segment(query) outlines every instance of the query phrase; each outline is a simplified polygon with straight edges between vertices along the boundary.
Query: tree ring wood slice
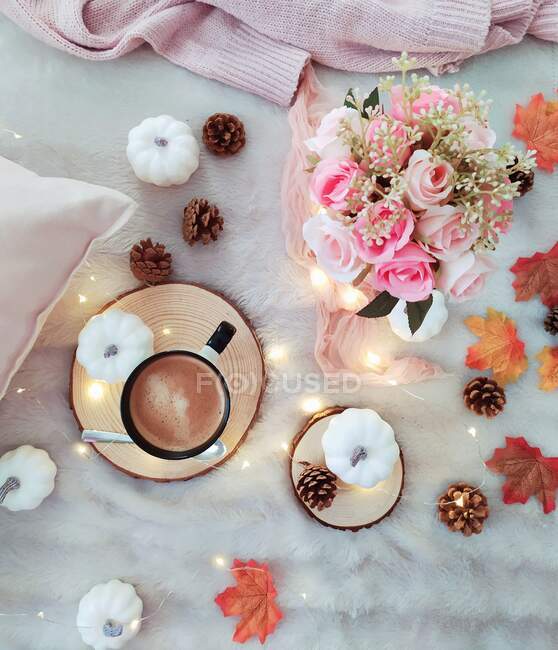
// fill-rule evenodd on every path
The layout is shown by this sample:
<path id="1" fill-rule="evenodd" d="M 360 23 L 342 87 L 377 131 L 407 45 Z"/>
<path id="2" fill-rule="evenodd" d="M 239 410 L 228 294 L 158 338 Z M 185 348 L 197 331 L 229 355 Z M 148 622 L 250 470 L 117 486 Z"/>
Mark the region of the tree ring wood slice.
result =
<path id="1" fill-rule="evenodd" d="M 348 407 L 332 407 L 313 415 L 292 441 L 291 452 L 290 470 L 292 485 L 297 499 L 307 513 L 321 524 L 328 527 L 356 532 L 377 524 L 390 514 L 399 502 L 404 487 L 404 464 L 402 450 L 390 477 L 373 488 L 367 489 L 345 483 L 339 479 L 337 493 L 330 507 L 319 511 L 302 500 L 296 488 L 297 482 L 304 469 L 299 461 L 306 461 L 316 464 L 326 465 L 321 443 L 322 437 L 332 417 L 343 411 Z"/>
<path id="2" fill-rule="evenodd" d="M 231 416 L 221 438 L 227 448 L 227 454 L 212 463 L 191 459 L 172 461 L 152 457 L 134 444 L 100 443 L 93 444 L 97 452 L 121 471 L 135 477 L 160 481 L 187 480 L 206 473 L 230 458 L 242 442 L 256 418 L 265 388 L 265 366 L 260 344 L 249 322 L 236 307 L 219 294 L 198 285 L 182 283 L 168 283 L 163 285 L 143 287 L 127 293 L 103 307 L 100 311 L 116 308 L 138 315 L 154 332 L 154 352 L 179 349 L 199 351 L 220 322 L 224 320 L 231 322 L 238 330 L 217 364 L 227 381 L 231 395 Z M 81 430 L 89 429 L 126 433 L 120 415 L 120 399 L 123 383 L 110 385 L 90 379 L 83 368 L 74 358 L 70 383 L 70 404 Z M 92 383 L 101 383 L 102 395 L 94 400 L 89 393 Z"/>

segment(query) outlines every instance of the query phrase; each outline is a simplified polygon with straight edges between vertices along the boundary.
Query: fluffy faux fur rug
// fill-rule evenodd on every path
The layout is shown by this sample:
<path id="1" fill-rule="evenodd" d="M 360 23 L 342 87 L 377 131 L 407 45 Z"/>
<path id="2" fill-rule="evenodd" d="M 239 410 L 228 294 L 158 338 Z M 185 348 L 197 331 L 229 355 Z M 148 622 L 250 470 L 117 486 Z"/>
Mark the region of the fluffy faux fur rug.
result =
<path id="1" fill-rule="evenodd" d="M 0 123 L 23 138 L 0 132 L 0 153 L 42 174 L 66 175 L 116 188 L 134 197 L 141 207 L 125 229 L 95 250 L 50 318 L 39 341 L 0 406 L 0 453 L 26 442 L 48 450 L 60 469 L 54 494 L 35 511 L 15 513 L 0 510 L 0 613 L 42 612 L 57 625 L 37 618 L 0 618 L 0 650 L 75 650 L 84 647 L 74 624 L 78 601 L 94 584 L 117 578 L 133 583 L 144 602 L 145 615 L 151 614 L 170 590 L 174 594 L 128 646 L 134 650 L 230 649 L 235 619 L 224 619 L 213 598 L 233 581 L 230 573 L 214 564 L 214 556 L 270 562 L 285 618 L 265 644 L 271 650 L 428 649 L 443 650 L 549 650 L 556 647 L 558 620 L 554 597 L 558 575 L 556 512 L 544 517 L 538 502 L 505 507 L 500 498 L 501 477 L 486 475 L 467 427 L 476 425 L 484 458 L 509 435 L 524 435 L 548 455 L 558 455 L 556 395 L 538 391 L 535 354 L 551 341 L 540 325 L 545 310 L 538 301 L 514 304 L 509 267 L 518 255 L 546 249 L 558 239 L 556 178 L 539 172 L 535 190 L 519 204 L 514 230 L 496 256 L 502 267 L 478 302 L 454 309 L 442 335 L 419 350 L 446 367 L 450 378 L 410 388 L 369 389 L 355 395 L 325 395 L 322 402 L 373 406 L 393 425 L 405 455 L 407 472 L 404 498 L 390 517 L 373 529 L 354 534 L 325 529 L 306 516 L 292 497 L 283 442 L 290 440 L 304 420 L 300 395 L 282 393 L 279 375 L 314 372 L 314 304 L 307 274 L 286 257 L 280 228 L 279 181 L 290 138 L 285 111 L 252 96 L 194 76 L 144 49 L 114 63 L 89 63 L 46 48 L 3 19 L 0 23 Z M 137 239 L 150 235 L 168 244 L 174 258 L 177 279 L 201 282 L 228 294 L 245 309 L 265 346 L 283 345 L 288 356 L 282 365 L 270 366 L 271 380 L 258 423 L 235 458 L 218 471 L 191 482 L 161 485 L 122 476 L 101 458 L 86 459 L 75 452 L 79 434 L 67 400 L 69 370 L 77 335 L 87 318 L 117 293 L 135 286 L 125 254 Z M 167 113 L 188 121 L 198 134 L 206 116 L 216 111 L 236 112 L 246 124 L 249 145 L 235 159 L 218 159 L 203 151 L 200 169 L 185 187 L 160 189 L 137 182 L 125 158 L 127 131 L 147 116 Z M 460 400 L 461 385 L 474 373 L 464 367 L 465 350 L 473 339 L 462 323 L 465 315 L 482 312 L 490 304 L 515 318 L 531 359 L 529 371 L 509 391 L 505 414 L 488 424 L 467 413 Z M 494 122 L 501 139 L 509 139 L 514 104 L 543 89 L 549 96 L 558 83 L 555 46 L 531 42 L 476 59 L 444 83 L 462 80 L 487 89 L 495 99 Z M 458 480 L 483 482 L 492 512 L 482 535 L 469 539 L 450 533 L 436 521 L 434 502 L 448 483 Z M 217 203 L 225 216 L 225 232 L 215 246 L 188 248 L 180 235 L 182 208 L 191 197 L 202 195 Z M 341 97 L 348 86 L 372 87 L 375 78 L 319 70 L 320 79 Z M 45 266 L 58 253 L 44 250 Z M 386 350 L 397 342 L 386 332 Z"/>

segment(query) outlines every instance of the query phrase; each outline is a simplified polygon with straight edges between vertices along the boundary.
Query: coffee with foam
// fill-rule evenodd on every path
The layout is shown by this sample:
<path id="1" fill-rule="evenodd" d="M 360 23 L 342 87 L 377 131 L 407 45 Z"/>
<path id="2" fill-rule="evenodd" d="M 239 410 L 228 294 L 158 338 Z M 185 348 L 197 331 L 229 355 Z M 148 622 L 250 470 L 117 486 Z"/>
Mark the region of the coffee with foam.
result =
<path id="1" fill-rule="evenodd" d="M 177 354 L 173 354 L 156 359 L 144 368 L 135 381 L 130 394 L 130 414 L 136 428 L 143 438 L 154 446 L 167 451 L 182 451 L 191 450 L 207 443 L 217 431 L 222 422 L 227 400 L 223 386 L 219 377 L 206 363 L 196 357 Z"/>

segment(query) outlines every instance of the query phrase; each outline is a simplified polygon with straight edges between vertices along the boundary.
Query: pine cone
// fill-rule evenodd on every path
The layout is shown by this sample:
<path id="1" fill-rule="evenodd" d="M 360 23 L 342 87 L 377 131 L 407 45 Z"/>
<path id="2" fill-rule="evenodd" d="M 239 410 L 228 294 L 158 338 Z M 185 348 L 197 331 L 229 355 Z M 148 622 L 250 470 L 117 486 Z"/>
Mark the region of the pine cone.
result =
<path id="1" fill-rule="evenodd" d="M 487 377 L 478 377 L 468 382 L 464 389 L 463 396 L 464 402 L 467 407 L 478 415 L 483 415 L 488 418 L 494 417 L 502 412 L 506 403 L 506 398 L 504 389 L 494 380 Z"/>
<path id="2" fill-rule="evenodd" d="M 236 153 L 245 145 L 246 139 L 244 126 L 240 119 L 234 115 L 223 113 L 215 113 L 208 118 L 203 127 L 203 141 L 210 151 L 218 155 L 232 155 Z"/>
<path id="3" fill-rule="evenodd" d="M 337 476 L 326 467 L 310 463 L 306 461 L 299 463 L 305 467 L 297 483 L 297 490 L 302 500 L 308 503 L 311 508 L 316 508 L 320 511 L 331 506 L 337 491 Z"/>
<path id="4" fill-rule="evenodd" d="M 463 483 L 457 483 L 449 486 L 446 492 L 438 498 L 439 520 L 446 524 L 451 532 L 460 532 L 467 537 L 482 532 L 484 521 L 489 517 L 489 510 L 486 497 L 480 490 Z"/>
<path id="5" fill-rule="evenodd" d="M 553 335 L 558 335 L 558 306 L 557 306 L 550 309 L 544 321 L 544 330 Z"/>
<path id="6" fill-rule="evenodd" d="M 171 274 L 172 270 L 172 257 L 170 253 L 166 252 L 165 246 L 159 243 L 153 244 L 152 240 L 149 238 L 133 246 L 130 252 L 130 268 L 133 274 L 138 280 L 152 284 L 156 284 L 167 280 Z"/>
<path id="7" fill-rule="evenodd" d="M 218 207 L 209 203 L 205 198 L 193 198 L 184 209 L 183 230 L 183 236 L 186 242 L 191 246 L 201 240 L 205 246 L 212 240 L 217 240 L 219 232 L 223 230 L 224 219 L 220 215 Z"/>
<path id="8" fill-rule="evenodd" d="M 533 188 L 535 175 L 533 170 L 528 171 L 530 172 L 516 171 L 509 175 L 509 178 L 512 183 L 519 182 L 518 188 L 517 188 L 521 196 L 525 194 Z M 508 168 L 512 168 L 518 161 L 517 156 L 511 165 L 508 165 Z"/>

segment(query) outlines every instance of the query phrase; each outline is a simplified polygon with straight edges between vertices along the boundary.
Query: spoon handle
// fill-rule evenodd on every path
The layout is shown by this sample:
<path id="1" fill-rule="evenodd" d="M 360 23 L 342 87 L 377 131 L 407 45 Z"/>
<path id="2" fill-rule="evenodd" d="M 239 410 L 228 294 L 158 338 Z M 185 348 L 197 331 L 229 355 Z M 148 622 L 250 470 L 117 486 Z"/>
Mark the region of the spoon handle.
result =
<path id="1" fill-rule="evenodd" d="M 133 443 L 132 439 L 127 435 L 121 433 L 91 430 L 84 429 L 82 433 L 81 441 L 90 443 L 95 442 L 103 442 L 126 443 Z"/>

